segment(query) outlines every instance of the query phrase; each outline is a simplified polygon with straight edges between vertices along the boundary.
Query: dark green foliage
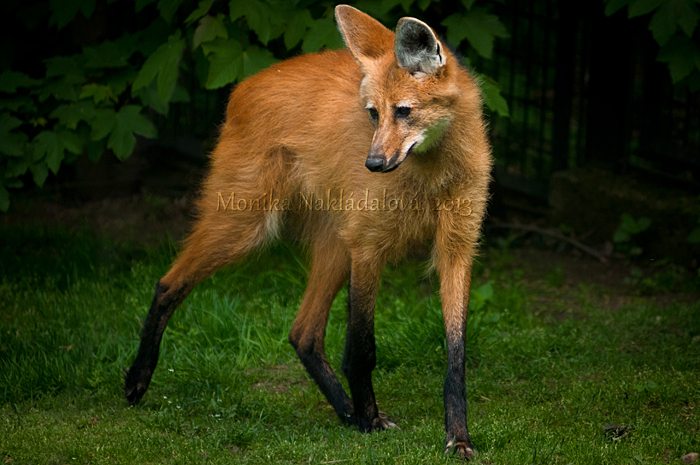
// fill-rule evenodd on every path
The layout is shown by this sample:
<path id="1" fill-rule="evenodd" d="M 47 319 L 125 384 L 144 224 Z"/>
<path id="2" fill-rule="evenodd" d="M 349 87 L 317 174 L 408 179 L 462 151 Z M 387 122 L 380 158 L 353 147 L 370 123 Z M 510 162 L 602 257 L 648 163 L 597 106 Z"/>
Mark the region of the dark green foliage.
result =
<path id="1" fill-rule="evenodd" d="M 700 91 L 700 34 L 697 27 L 700 17 L 699 0 L 606 0 L 605 14 L 610 15 L 627 6 L 629 18 L 644 16 L 649 19 L 649 28 L 654 38 L 661 48 L 658 55 L 657 60 L 668 64 L 673 83 L 688 86 L 692 92 Z"/>
<path id="2" fill-rule="evenodd" d="M 25 35 L 30 29 L 48 37 L 32 55 L 32 60 L 11 59 L 10 68 L 0 73 L 0 212 L 9 208 L 9 189 L 22 187 L 30 172 L 36 185 L 43 186 L 50 172 L 57 174 L 61 165 L 85 154 L 96 161 L 107 148 L 122 160 L 131 154 L 135 145 L 135 134 L 150 138 L 157 136 L 156 128 L 146 119 L 149 109 L 167 116 L 171 102 L 188 102 L 190 97 L 181 82 L 193 82 L 205 89 L 216 89 L 242 80 L 280 60 L 305 52 L 344 47 L 335 23 L 333 4 L 319 1 L 239 0 L 135 0 L 104 5 L 92 0 L 46 0 L 25 8 L 18 2 L 2 7 L 3 18 L 16 18 Z M 479 55 L 490 58 L 495 37 L 506 37 L 507 33 L 497 17 L 485 11 L 490 0 L 455 5 L 454 14 L 445 23 L 448 38 L 458 45 L 466 39 Z M 430 4 L 430 0 L 357 2 L 357 6 L 392 27 L 401 15 L 420 15 Z M 495 81 L 483 76 L 485 101 L 491 110 L 503 116 L 509 112 Z M 119 23 L 120 27 L 104 34 L 106 40 L 94 41 L 81 36 L 103 27 L 105 22 Z M 109 16 L 122 14 L 124 21 Z M 72 42 L 66 39 L 68 32 L 73 34 Z"/>
<path id="3" fill-rule="evenodd" d="M 621 215 L 621 222 L 614 234 L 613 241 L 616 244 L 618 251 L 633 256 L 639 256 L 642 252 L 642 248 L 635 242 L 635 237 L 649 229 L 651 225 L 651 219 L 644 217 L 637 219 L 626 213 Z"/>

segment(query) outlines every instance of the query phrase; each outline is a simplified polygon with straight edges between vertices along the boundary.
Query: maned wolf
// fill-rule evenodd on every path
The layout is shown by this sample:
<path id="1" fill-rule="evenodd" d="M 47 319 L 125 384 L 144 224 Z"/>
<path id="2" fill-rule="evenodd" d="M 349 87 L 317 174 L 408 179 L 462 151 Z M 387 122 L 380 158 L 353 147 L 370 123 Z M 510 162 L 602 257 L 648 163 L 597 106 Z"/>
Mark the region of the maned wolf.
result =
<path id="1" fill-rule="evenodd" d="M 210 169 L 198 200 L 199 217 L 170 271 L 160 279 L 143 329 L 138 355 L 125 376 L 125 397 L 135 405 L 145 393 L 158 360 L 160 341 L 171 314 L 197 284 L 224 265 L 237 261 L 285 229 L 310 246 L 311 264 L 308 286 L 288 339 L 306 368 L 343 422 L 367 431 L 391 428 L 395 425 L 377 411 L 371 376 L 376 361 L 373 314 L 381 273 L 388 260 L 397 260 L 418 244 L 431 244 L 431 263 L 438 272 L 447 343 L 448 364 L 444 390 L 446 449 L 470 458 L 475 453 L 467 430 L 465 372 L 465 333 L 472 263 L 487 201 L 492 158 L 482 115 L 482 102 L 479 87 L 428 25 L 409 16 L 398 21 L 395 34 L 367 15 L 349 6 L 336 6 L 336 19 L 348 49 L 303 55 L 275 65 L 239 84 L 231 94 L 217 147 L 211 155 Z M 347 378 L 352 398 L 347 395 L 325 358 L 324 339 L 330 305 L 340 288 L 349 280 L 347 335 L 342 369 Z"/>

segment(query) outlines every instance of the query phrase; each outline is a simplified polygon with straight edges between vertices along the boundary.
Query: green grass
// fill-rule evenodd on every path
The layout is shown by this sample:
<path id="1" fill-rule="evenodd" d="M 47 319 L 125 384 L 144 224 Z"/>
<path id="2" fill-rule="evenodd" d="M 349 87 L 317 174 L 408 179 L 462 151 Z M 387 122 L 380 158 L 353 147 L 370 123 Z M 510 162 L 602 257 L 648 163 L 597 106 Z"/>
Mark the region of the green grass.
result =
<path id="1" fill-rule="evenodd" d="M 458 459 L 444 456 L 442 389 L 446 360 L 437 278 L 426 275 L 422 264 L 410 262 L 386 270 L 378 299 L 376 323 L 378 359 L 374 380 L 379 405 L 402 429 L 367 435 L 341 425 L 329 405 L 306 375 L 286 339 L 304 290 L 305 263 L 299 250 L 281 244 L 200 284 L 173 316 L 164 337 L 159 364 L 148 393 L 136 408 L 127 408 L 121 398 L 122 366 L 129 366 L 136 352 L 140 330 L 157 280 L 167 269 L 175 248 L 149 249 L 94 239 L 90 234 L 32 228 L 0 229 L 0 461 L 14 464 L 213 463 L 458 463 Z M 476 464 L 589 464 L 678 463 L 682 454 L 700 451 L 700 304 L 672 301 L 662 307 L 651 296 L 632 294 L 619 309 L 605 306 L 605 294 L 615 296 L 619 289 L 567 284 L 562 268 L 554 266 L 537 280 L 510 252 L 486 249 L 474 274 L 468 336 L 467 390 L 472 441 L 480 452 Z M 339 371 L 344 340 L 346 289 L 333 304 L 327 336 L 328 361 Z M 630 436 L 614 443 L 603 438 L 600 426 L 610 423 L 635 427 Z"/>

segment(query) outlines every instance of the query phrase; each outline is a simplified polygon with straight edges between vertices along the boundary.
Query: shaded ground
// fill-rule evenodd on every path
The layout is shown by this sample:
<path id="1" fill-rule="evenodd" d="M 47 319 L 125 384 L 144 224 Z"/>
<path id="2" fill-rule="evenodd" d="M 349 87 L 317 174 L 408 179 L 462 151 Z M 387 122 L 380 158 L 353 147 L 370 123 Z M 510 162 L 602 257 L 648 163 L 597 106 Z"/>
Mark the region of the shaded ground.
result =
<path id="1" fill-rule="evenodd" d="M 566 294 L 582 285 L 600 286 L 606 290 L 600 297 L 598 304 L 614 311 L 640 294 L 663 306 L 676 302 L 690 304 L 700 300 L 700 292 L 682 283 L 693 277 L 693 271 L 675 265 L 669 261 L 612 259 L 607 263 L 602 263 L 574 248 L 557 247 L 567 244 L 527 240 L 526 246 L 509 249 L 515 267 L 523 270 L 522 282 L 536 288 L 543 283 L 555 286 L 560 291 L 555 295 L 532 296 L 533 300 L 541 305 L 543 311 L 553 311 L 573 299 Z M 176 243 L 184 239 L 196 215 L 193 199 L 195 195 L 191 190 L 175 197 L 150 193 L 145 191 L 129 196 L 87 201 L 65 201 L 59 196 L 46 195 L 37 197 L 13 198 L 13 207 L 9 213 L 0 215 L 0 222 L 5 226 L 42 225 L 48 228 L 62 227 L 75 232 L 87 232 L 96 236 L 134 245 L 153 246 L 169 239 Z M 488 246 L 499 231 L 488 230 L 484 238 Z M 485 268 L 482 280 L 488 279 L 489 269 Z M 481 254 L 491 253 L 485 250 Z"/>
<path id="2" fill-rule="evenodd" d="M 169 236 L 177 242 L 184 237 L 194 217 L 195 211 L 189 193 L 177 198 L 160 196 L 145 193 L 119 198 L 108 198 L 83 202 L 65 202 L 55 199 L 13 199 L 12 209 L 8 214 L 0 215 L 0 220 L 5 226 L 43 225 L 49 228 L 62 227 L 74 231 L 82 231 L 87 230 L 99 237 L 104 237 L 121 242 L 126 242 L 144 245 L 153 245 L 163 241 Z"/>

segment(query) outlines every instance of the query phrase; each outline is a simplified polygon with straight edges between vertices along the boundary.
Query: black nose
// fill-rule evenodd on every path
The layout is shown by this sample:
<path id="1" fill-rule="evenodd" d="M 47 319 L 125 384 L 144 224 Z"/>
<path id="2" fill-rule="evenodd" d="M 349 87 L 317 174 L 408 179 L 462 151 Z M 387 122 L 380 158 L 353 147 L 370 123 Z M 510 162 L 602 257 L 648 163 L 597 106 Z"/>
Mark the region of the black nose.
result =
<path id="1" fill-rule="evenodd" d="M 383 157 L 368 156 L 365 166 L 371 171 L 374 172 L 378 172 L 384 169 L 387 160 Z"/>

